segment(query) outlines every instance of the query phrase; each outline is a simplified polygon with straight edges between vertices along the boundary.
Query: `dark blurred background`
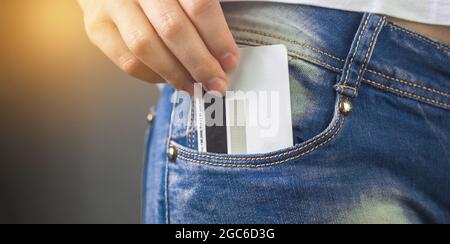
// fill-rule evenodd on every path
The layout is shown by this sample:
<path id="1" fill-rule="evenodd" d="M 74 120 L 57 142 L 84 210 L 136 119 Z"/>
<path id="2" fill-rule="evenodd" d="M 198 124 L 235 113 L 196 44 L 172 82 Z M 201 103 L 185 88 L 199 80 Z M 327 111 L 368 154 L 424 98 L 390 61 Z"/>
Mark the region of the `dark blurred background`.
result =
<path id="1" fill-rule="evenodd" d="M 84 32 L 81 13 L 75 0 L 0 0 L 0 144 L 0 223 L 140 223 L 140 202 L 143 146 L 147 112 L 157 99 L 157 89 L 153 86 L 130 78 L 123 74 L 93 46 L 88 41 Z"/>

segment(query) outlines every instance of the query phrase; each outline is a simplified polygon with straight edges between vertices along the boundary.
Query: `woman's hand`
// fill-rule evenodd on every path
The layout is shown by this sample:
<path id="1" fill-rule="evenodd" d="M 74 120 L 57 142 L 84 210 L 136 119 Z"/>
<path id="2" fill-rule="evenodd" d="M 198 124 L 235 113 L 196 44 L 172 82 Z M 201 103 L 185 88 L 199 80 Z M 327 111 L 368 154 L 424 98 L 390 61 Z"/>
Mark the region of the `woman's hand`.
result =
<path id="1" fill-rule="evenodd" d="M 137 78 L 153 83 L 166 81 L 176 89 L 183 90 L 193 94 L 193 82 L 201 82 L 206 90 L 215 90 L 223 93 L 227 85 L 227 78 L 225 72 L 233 70 L 238 64 L 238 50 L 227 24 L 218 0 L 77 0 L 84 11 L 86 29 L 89 37 L 107 56 L 125 72 Z"/>

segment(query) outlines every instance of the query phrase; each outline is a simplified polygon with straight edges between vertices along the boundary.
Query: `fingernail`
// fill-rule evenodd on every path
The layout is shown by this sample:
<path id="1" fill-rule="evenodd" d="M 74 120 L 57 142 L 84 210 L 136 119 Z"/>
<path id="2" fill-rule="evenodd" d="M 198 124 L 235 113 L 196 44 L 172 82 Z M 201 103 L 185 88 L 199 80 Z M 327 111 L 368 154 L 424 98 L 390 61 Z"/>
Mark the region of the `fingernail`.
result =
<path id="1" fill-rule="evenodd" d="M 226 86 L 227 82 L 220 78 L 215 78 L 213 79 L 208 81 L 204 84 L 207 91 L 214 91 L 218 92 L 222 94 L 224 94 L 226 90 Z"/>
<path id="2" fill-rule="evenodd" d="M 188 93 L 192 96 L 194 93 L 194 84 L 187 84 L 189 85 L 185 85 L 183 88 L 184 91 Z"/>
<path id="3" fill-rule="evenodd" d="M 225 72 L 229 72 L 235 70 L 237 66 L 238 62 L 238 61 L 237 57 L 233 54 L 232 53 L 228 53 L 224 55 L 223 55 L 220 60 L 221 65 Z"/>

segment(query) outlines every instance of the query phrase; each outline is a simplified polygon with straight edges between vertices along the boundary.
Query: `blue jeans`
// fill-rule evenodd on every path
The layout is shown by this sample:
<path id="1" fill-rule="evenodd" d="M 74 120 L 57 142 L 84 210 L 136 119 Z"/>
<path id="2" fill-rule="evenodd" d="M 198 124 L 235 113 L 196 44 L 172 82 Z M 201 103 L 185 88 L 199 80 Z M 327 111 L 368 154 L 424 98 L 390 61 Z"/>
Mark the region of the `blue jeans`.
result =
<path id="1" fill-rule="evenodd" d="M 196 152 L 195 129 L 191 122 L 189 97 L 183 97 L 168 86 L 163 90 L 154 122 L 148 137 L 144 194 L 144 223 L 450 223 L 450 46 L 433 40 L 390 22 L 385 17 L 373 14 L 354 13 L 307 6 L 270 3 L 230 3 L 223 6 L 237 43 L 244 46 L 283 44 L 289 49 L 289 55 L 293 126 L 295 147 L 260 155 L 225 155 Z"/>

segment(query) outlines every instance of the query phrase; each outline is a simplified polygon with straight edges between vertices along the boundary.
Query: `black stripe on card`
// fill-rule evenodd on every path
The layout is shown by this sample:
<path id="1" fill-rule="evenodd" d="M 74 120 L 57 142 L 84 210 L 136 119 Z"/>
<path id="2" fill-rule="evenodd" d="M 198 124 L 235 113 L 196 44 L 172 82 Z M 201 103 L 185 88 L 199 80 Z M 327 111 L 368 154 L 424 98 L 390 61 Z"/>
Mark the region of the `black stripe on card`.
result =
<path id="1" fill-rule="evenodd" d="M 215 96 L 214 94 L 206 93 L 204 97 L 205 107 L 206 128 L 206 132 L 207 152 L 213 153 L 228 154 L 227 143 L 227 135 L 226 118 L 226 114 L 225 97 L 219 96 Z"/>

